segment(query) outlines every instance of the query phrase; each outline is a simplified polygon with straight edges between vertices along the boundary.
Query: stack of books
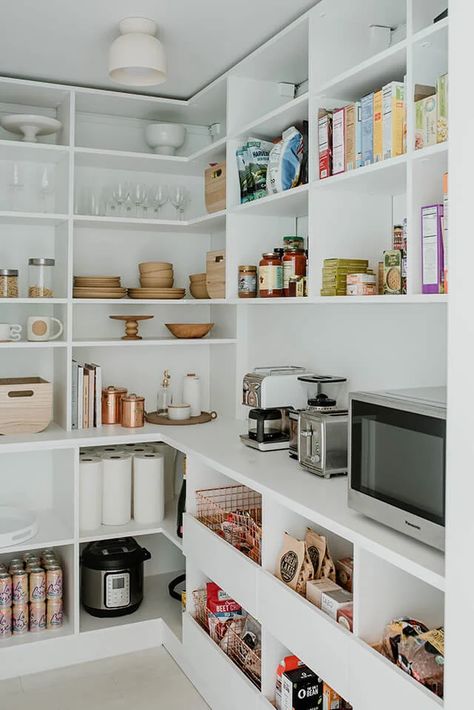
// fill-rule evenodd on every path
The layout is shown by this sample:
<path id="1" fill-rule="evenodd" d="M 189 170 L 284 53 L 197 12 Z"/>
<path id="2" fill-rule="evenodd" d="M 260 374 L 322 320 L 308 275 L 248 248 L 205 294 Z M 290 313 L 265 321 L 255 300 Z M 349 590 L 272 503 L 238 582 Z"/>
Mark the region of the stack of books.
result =
<path id="1" fill-rule="evenodd" d="M 321 296 L 345 296 L 347 293 L 347 275 L 351 273 L 367 273 L 369 262 L 365 259 L 346 259 L 333 258 L 329 259 L 325 259 L 323 263 Z"/>
<path id="2" fill-rule="evenodd" d="M 72 429 L 88 429 L 102 426 L 102 375 L 101 366 L 94 364 L 81 364 L 73 359 L 72 376 Z"/>

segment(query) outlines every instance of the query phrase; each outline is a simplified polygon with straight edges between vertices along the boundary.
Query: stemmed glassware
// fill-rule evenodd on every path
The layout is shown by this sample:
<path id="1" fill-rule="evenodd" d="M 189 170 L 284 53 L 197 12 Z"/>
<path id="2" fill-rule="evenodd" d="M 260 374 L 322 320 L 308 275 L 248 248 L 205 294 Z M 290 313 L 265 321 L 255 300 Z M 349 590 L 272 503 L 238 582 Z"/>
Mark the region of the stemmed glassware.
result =
<path id="1" fill-rule="evenodd" d="M 144 216 L 145 209 L 145 204 L 148 197 L 148 190 L 146 186 L 142 183 L 136 183 L 131 186 L 130 193 L 131 197 L 135 206 L 135 211 L 136 217 L 140 217 L 140 210 L 142 210 L 142 216 Z"/>
<path id="2" fill-rule="evenodd" d="M 184 212 L 187 201 L 187 192 L 185 188 L 181 186 L 175 186 L 171 189 L 170 200 L 176 210 L 176 216 L 178 220 L 182 220 L 184 217 Z"/>
<path id="3" fill-rule="evenodd" d="M 169 195 L 168 188 L 162 185 L 158 185 L 151 189 L 149 194 L 150 196 L 150 200 L 153 211 L 153 216 L 157 218 L 159 215 L 162 207 L 169 199 Z"/>
<path id="4" fill-rule="evenodd" d="M 120 181 L 116 184 L 101 188 L 86 186 L 82 189 L 81 203 L 79 209 L 84 215 L 105 215 L 121 218 L 131 218 L 160 219 L 162 208 L 169 200 L 176 209 L 176 219 L 183 220 L 185 208 L 189 201 L 189 192 L 185 187 L 180 185 L 171 187 L 161 184 L 148 185 L 141 182 L 132 182 Z M 51 175 L 45 172 L 42 179 L 42 187 L 45 199 L 52 184 Z"/>
<path id="5" fill-rule="evenodd" d="M 125 204 L 129 196 L 129 192 L 127 183 L 119 182 L 113 187 L 112 197 L 115 202 L 117 206 L 117 216 L 124 216 L 123 212 Z"/>
<path id="6" fill-rule="evenodd" d="M 53 169 L 48 166 L 44 166 L 41 171 L 40 185 L 41 209 L 43 213 L 50 211 L 48 202 L 48 198 L 54 191 L 54 180 Z"/>
<path id="7" fill-rule="evenodd" d="M 22 208 L 21 201 L 21 195 L 25 187 L 23 177 L 22 167 L 17 162 L 13 162 L 10 167 L 8 181 L 8 186 L 11 197 L 10 203 L 12 211 L 17 211 Z"/>

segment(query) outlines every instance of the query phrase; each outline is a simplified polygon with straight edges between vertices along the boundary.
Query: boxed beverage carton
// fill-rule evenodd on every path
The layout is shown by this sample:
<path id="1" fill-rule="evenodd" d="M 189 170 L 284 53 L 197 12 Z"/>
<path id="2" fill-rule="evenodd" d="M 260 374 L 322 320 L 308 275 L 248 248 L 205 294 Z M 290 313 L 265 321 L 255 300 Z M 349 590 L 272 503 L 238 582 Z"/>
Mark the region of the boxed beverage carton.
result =
<path id="1" fill-rule="evenodd" d="M 333 175 L 334 175 L 344 172 L 345 168 L 345 154 L 344 117 L 345 113 L 344 108 L 334 110 L 333 115 Z"/>
<path id="2" fill-rule="evenodd" d="M 323 110 L 320 110 L 318 121 L 319 164 L 319 178 L 322 179 L 329 177 L 332 173 L 332 112 Z"/>
<path id="3" fill-rule="evenodd" d="M 386 159 L 399 156 L 403 154 L 403 139 L 405 112 L 405 87 L 403 82 L 392 81 L 384 86 L 382 90 L 383 112 L 382 122 L 383 126 L 383 158 Z"/>
<path id="4" fill-rule="evenodd" d="M 353 604 L 353 598 L 352 594 L 342 589 L 324 592 L 321 594 L 321 610 L 337 621 L 337 614 L 339 610 Z"/>
<path id="5" fill-rule="evenodd" d="M 356 165 L 356 104 L 350 104 L 344 108 L 344 136 L 345 158 L 345 171 L 353 170 Z"/>
<path id="6" fill-rule="evenodd" d="M 383 160 L 383 99 L 382 90 L 381 90 L 374 93 L 373 118 L 373 162 L 378 162 Z"/>
<path id="7" fill-rule="evenodd" d="M 437 81 L 437 142 L 440 143 L 448 140 L 448 73 L 440 76 Z"/>
<path id="8" fill-rule="evenodd" d="M 442 231 L 443 211 L 443 204 L 436 204 L 422 207 L 422 293 L 443 293 L 444 283 L 444 255 Z"/>
<path id="9" fill-rule="evenodd" d="M 281 706 L 282 710 L 322 710 L 323 696 L 323 682 L 317 675 L 306 666 L 301 667 L 284 673 L 282 679 L 282 691 Z"/>
<path id="10" fill-rule="evenodd" d="M 282 706 L 282 678 L 284 673 L 294 670 L 303 665 L 302 661 L 297 657 L 293 655 L 291 656 L 287 656 L 281 660 L 277 668 L 276 674 L 275 697 L 275 705 L 277 710 L 281 710 Z"/>
<path id="11" fill-rule="evenodd" d="M 372 92 L 361 99 L 361 140 L 362 144 L 361 148 L 362 154 L 362 165 L 370 165 L 373 161 L 373 121 L 374 99 L 374 93 Z"/>
<path id="12" fill-rule="evenodd" d="M 334 582 L 326 578 L 322 578 L 317 580 L 311 580 L 306 583 L 306 599 L 321 609 L 321 597 L 324 592 L 341 590 L 343 588 Z"/>

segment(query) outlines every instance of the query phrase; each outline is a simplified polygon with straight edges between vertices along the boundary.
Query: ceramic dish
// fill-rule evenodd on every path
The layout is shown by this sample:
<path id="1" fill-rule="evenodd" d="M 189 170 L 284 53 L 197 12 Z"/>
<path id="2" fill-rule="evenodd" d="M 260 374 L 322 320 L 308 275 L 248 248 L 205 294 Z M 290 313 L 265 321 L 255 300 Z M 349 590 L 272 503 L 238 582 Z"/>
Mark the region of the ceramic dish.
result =
<path id="1" fill-rule="evenodd" d="M 13 114 L 2 117 L 0 120 L 2 127 L 15 134 L 23 135 L 23 141 L 33 142 L 37 142 L 37 136 L 49 135 L 58 132 L 62 127 L 62 123 L 56 119 L 40 115 L 28 114 Z"/>
<path id="2" fill-rule="evenodd" d="M 168 419 L 175 421 L 180 421 L 189 419 L 191 416 L 191 406 L 188 404 L 174 404 L 168 406 Z"/>
<path id="3" fill-rule="evenodd" d="M 200 324 L 194 323 L 169 324 L 165 324 L 168 329 L 176 338 L 185 339 L 203 338 L 210 332 L 214 325 L 214 323 L 204 323 Z"/>

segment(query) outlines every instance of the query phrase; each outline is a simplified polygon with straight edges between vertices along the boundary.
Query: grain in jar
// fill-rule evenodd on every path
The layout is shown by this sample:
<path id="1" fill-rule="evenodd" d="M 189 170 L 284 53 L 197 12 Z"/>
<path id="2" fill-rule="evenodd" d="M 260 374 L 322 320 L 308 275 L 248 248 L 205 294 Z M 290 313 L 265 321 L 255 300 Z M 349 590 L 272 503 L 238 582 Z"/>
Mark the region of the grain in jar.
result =
<path id="1" fill-rule="evenodd" d="M 28 262 L 29 268 L 29 285 L 28 296 L 31 298 L 49 298 L 54 296 L 53 283 L 53 278 L 55 259 L 49 258 L 30 258 Z"/>
<path id="2" fill-rule="evenodd" d="M 283 270 L 281 258 L 273 252 L 262 253 L 262 258 L 259 263 L 259 296 L 263 298 L 280 297 L 283 295 Z"/>
<path id="3" fill-rule="evenodd" d="M 18 287 L 18 270 L 14 269 L 0 269 L 0 298 L 15 298 L 19 296 Z"/>
<path id="4" fill-rule="evenodd" d="M 257 295 L 257 266 L 253 265 L 240 265 L 238 272 L 238 298 L 255 298 Z"/>

